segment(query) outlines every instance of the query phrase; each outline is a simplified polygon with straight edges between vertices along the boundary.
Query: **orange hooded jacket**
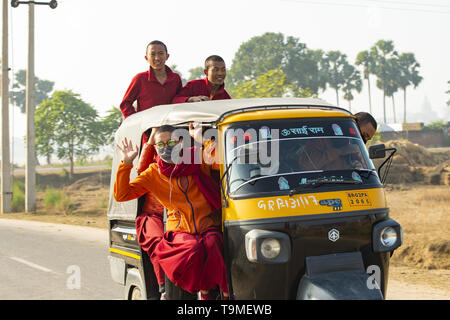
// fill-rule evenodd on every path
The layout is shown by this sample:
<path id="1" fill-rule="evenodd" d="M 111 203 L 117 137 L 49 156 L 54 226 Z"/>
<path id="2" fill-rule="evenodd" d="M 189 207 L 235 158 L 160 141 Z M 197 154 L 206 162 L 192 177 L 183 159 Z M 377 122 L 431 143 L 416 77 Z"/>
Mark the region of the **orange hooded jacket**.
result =
<path id="1" fill-rule="evenodd" d="M 221 223 L 221 219 L 220 210 L 213 212 L 210 206 L 190 175 L 176 178 L 170 178 L 165 176 L 159 172 L 157 163 L 153 163 L 143 172 L 132 181 L 129 180 L 130 172 L 133 166 L 125 164 L 121 162 L 118 169 L 114 186 L 114 196 L 117 201 L 126 201 L 138 198 L 146 193 L 151 192 L 154 196 L 168 211 L 166 225 L 166 231 L 176 230 L 186 232 L 192 234 L 199 233 L 210 227 L 220 227 Z M 218 168 L 215 164 L 212 165 L 202 164 L 202 171 L 209 175 L 211 168 Z"/>

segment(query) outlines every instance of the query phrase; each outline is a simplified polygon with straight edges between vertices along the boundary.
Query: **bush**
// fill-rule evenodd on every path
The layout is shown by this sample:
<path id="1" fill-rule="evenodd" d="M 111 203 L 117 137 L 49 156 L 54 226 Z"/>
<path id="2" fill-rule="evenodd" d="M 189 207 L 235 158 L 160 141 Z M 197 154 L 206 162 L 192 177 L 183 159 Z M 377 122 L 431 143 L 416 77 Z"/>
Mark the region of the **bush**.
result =
<path id="1" fill-rule="evenodd" d="M 63 193 L 59 190 L 57 190 L 53 188 L 48 188 L 45 193 L 44 200 L 44 204 L 45 208 L 56 208 L 61 202 L 63 197 Z"/>
<path id="2" fill-rule="evenodd" d="M 48 188 L 45 193 L 44 198 L 44 204 L 45 208 L 50 209 L 52 209 L 51 208 L 60 210 L 66 215 L 72 211 L 73 207 L 73 205 L 70 199 L 63 191 L 52 188 Z"/>
<path id="3" fill-rule="evenodd" d="M 14 212 L 20 212 L 24 211 L 25 205 L 25 187 L 24 182 L 16 180 L 14 180 L 13 183 L 13 196 L 11 206 L 11 210 Z"/>

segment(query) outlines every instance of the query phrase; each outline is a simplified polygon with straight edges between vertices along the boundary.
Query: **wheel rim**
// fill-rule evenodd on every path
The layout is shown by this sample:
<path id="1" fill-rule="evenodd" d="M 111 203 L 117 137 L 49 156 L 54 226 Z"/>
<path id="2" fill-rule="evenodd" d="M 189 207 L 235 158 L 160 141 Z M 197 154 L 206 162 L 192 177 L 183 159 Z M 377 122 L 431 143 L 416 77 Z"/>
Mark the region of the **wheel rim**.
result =
<path id="1" fill-rule="evenodd" d="M 134 287 L 132 292 L 131 299 L 132 300 L 141 300 L 142 298 L 141 291 L 139 287 Z"/>

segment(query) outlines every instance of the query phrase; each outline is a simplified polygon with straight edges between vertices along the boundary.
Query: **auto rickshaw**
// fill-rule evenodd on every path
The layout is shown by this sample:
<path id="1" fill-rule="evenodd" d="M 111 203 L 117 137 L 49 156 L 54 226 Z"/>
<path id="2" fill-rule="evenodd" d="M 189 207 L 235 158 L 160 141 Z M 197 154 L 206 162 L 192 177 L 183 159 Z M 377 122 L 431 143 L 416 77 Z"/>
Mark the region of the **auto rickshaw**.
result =
<path id="1" fill-rule="evenodd" d="M 220 168 L 219 184 L 222 197 L 222 210 L 224 253 L 231 299 L 383 299 L 386 295 L 390 255 L 403 243 L 402 227 L 390 217 L 383 184 L 385 175 L 380 179 L 381 167 L 390 163 L 395 149 L 387 149 L 380 145 L 366 149 L 353 115 L 320 99 L 304 98 L 262 98 L 223 100 L 158 106 L 130 116 L 122 124 L 115 134 L 116 144 L 126 137 L 138 145 L 143 134 L 153 127 L 167 124 L 186 128 L 190 122 L 200 122 L 203 126 L 205 139 L 215 138 L 218 148 L 217 157 Z M 158 287 L 149 258 L 136 241 L 135 219 L 143 199 L 117 203 L 112 195 L 115 176 L 121 157 L 116 149 L 113 159 L 108 217 L 110 225 L 110 263 L 112 279 L 125 286 L 125 299 L 159 299 Z M 172 286 L 170 292 L 174 299 L 195 299 Z M 370 158 L 384 158 L 390 153 L 377 172 Z M 138 174 L 133 169 L 131 179 Z"/>

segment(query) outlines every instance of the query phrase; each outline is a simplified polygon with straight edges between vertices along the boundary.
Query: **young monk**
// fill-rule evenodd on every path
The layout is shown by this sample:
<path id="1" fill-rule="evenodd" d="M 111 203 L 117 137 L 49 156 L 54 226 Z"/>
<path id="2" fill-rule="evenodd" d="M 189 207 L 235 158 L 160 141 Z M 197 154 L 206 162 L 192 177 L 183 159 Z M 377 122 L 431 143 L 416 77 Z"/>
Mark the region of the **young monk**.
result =
<path id="1" fill-rule="evenodd" d="M 226 77 L 226 68 L 224 60 L 220 56 L 212 55 L 205 60 L 205 66 L 204 71 L 206 78 L 189 81 L 172 100 L 173 103 L 194 102 L 213 100 L 231 99 L 224 86 L 224 82 Z"/>
<path id="2" fill-rule="evenodd" d="M 149 63 L 150 67 L 148 71 L 139 73 L 134 76 L 126 92 L 120 105 L 120 108 L 125 118 L 137 112 L 159 105 L 170 104 L 173 98 L 179 91 L 182 87 L 181 77 L 175 73 L 165 64 L 169 57 L 167 50 L 167 46 L 161 41 L 155 40 L 148 44 L 146 51 L 145 60 Z M 137 108 L 132 107 L 135 101 L 137 101 Z"/>
<path id="3" fill-rule="evenodd" d="M 166 65 L 169 55 L 166 44 L 158 40 L 154 40 L 147 45 L 145 59 L 149 64 L 149 70 L 145 72 L 141 72 L 134 76 L 126 92 L 120 105 L 121 112 L 125 118 L 133 114 L 153 107 L 157 105 L 170 104 L 173 98 L 182 87 L 181 77 L 175 73 Z M 162 205 L 155 199 L 151 193 L 147 193 L 142 210 L 136 218 L 135 222 L 138 242 L 142 248 L 150 257 L 158 283 L 160 294 L 164 292 L 165 275 L 158 263 L 152 256 L 153 249 L 162 238 L 164 233 L 163 215 L 164 209 Z M 147 145 L 148 135 L 144 134 L 142 141 L 143 150 L 142 154 L 146 153 L 147 159 L 138 167 L 138 174 L 146 169 L 151 162 L 154 162 L 153 155 L 154 154 L 153 145 Z M 137 102 L 137 108 L 132 107 L 134 102 Z"/>
<path id="4" fill-rule="evenodd" d="M 225 266 L 222 254 L 223 242 L 220 226 L 221 221 L 220 214 L 221 205 L 219 187 L 208 174 L 209 166 L 195 161 L 196 147 L 182 149 L 182 144 L 171 136 L 175 128 L 170 126 L 161 126 L 156 131 L 154 138 L 158 159 L 130 183 L 129 176 L 133 161 L 137 155 L 137 148 L 133 148 L 132 144 L 125 139 L 122 143 L 122 147 L 117 145 L 123 156 L 123 161 L 119 166 L 114 187 L 114 196 L 117 201 L 126 201 L 137 198 L 150 191 L 162 205 L 168 209 L 168 218 L 166 224 L 166 231 L 162 240 L 157 244 L 152 253 L 153 257 L 157 259 L 169 279 L 176 285 L 191 293 L 200 291 L 202 299 L 206 300 L 213 299 L 209 291 L 218 286 L 222 292 L 225 299 L 228 299 L 228 289 Z M 178 162 L 177 155 L 188 153 L 189 161 Z M 208 148 L 215 149 L 215 144 L 211 143 Z"/>

